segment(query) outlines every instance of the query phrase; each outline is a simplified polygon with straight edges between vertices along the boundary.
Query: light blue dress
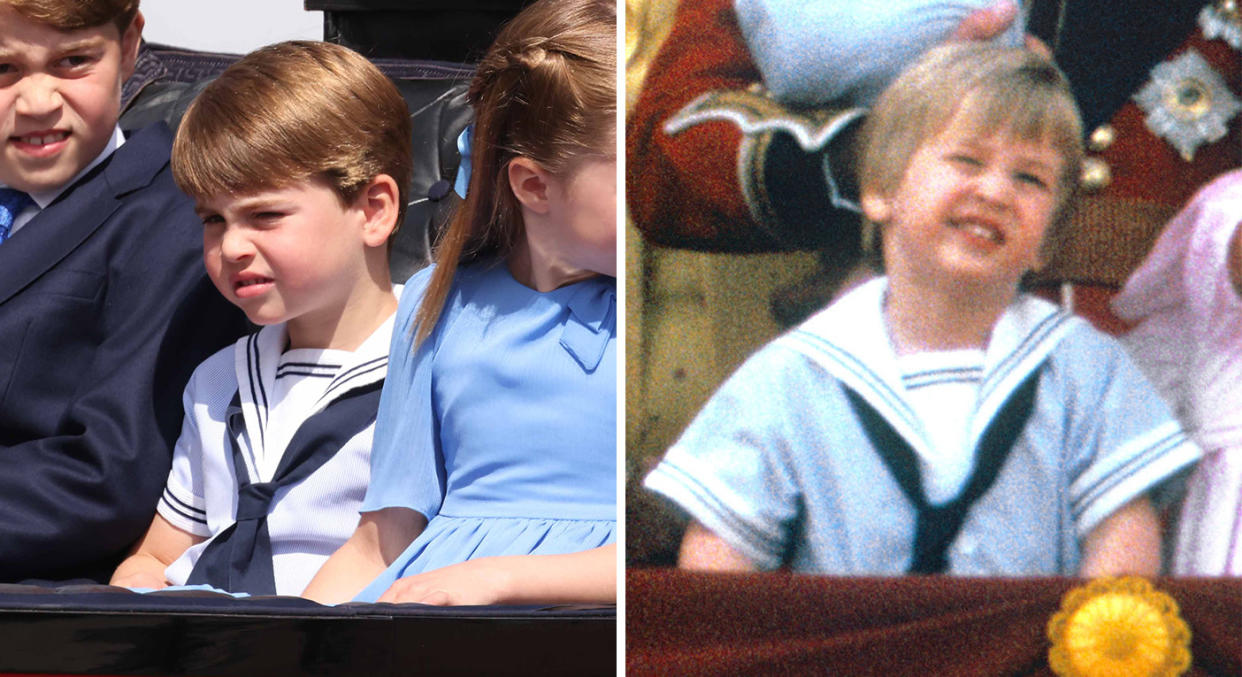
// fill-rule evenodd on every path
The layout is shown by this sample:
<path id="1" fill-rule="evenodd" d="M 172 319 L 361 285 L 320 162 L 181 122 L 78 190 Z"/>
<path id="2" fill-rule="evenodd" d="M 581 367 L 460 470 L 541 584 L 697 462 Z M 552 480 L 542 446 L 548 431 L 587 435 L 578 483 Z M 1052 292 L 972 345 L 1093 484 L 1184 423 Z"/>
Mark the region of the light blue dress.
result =
<path id="1" fill-rule="evenodd" d="M 406 285 L 396 317 L 388 376 L 380 404 L 372 456 L 372 481 L 361 511 L 403 506 L 427 516 L 428 527 L 380 577 L 358 595 L 358 601 L 374 601 L 398 578 L 485 556 L 578 552 L 616 542 L 616 279 L 600 276 L 541 294 L 517 282 L 503 263 L 469 265 L 458 270 L 445 309 L 434 331 L 416 352 L 412 346 L 412 321 L 430 277 L 430 269 L 419 272 Z"/>

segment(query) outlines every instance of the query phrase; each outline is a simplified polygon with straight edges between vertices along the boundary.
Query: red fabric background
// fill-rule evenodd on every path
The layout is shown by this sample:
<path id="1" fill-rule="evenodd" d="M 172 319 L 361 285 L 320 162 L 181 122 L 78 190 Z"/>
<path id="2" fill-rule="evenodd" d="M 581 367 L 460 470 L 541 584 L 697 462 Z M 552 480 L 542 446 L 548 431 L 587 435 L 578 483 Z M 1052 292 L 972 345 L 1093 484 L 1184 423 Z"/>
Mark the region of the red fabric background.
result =
<path id="1" fill-rule="evenodd" d="M 1048 675 L 1046 627 L 1066 592 L 1084 581 L 1064 578 L 1020 579 L 973 579 L 944 577 L 876 578 L 840 578 L 785 574 L 698 574 L 667 569 L 634 569 L 626 575 L 626 658 L 628 675 L 816 674 L 897 676 L 960 675 Z M 1177 601 L 1192 633 L 1193 666 L 1187 675 L 1242 676 L 1242 579 L 1160 579 L 1154 585 Z"/>

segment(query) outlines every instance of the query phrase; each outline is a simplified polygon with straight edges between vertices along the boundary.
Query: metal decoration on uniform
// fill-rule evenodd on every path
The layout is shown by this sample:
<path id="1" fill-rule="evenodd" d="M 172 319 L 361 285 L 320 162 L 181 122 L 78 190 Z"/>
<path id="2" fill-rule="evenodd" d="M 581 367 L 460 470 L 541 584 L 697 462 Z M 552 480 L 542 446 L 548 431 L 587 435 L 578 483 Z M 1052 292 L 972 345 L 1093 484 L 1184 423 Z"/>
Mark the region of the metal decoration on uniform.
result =
<path id="1" fill-rule="evenodd" d="M 1083 159 L 1080 180 L 1080 187 L 1087 193 L 1097 192 L 1105 188 L 1110 184 L 1112 179 L 1110 166 L 1102 159 L 1098 157 L 1088 157 Z"/>
<path id="2" fill-rule="evenodd" d="M 1092 152 L 1101 152 L 1108 149 L 1116 140 L 1117 134 L 1115 128 L 1108 124 L 1104 124 L 1094 129 L 1088 137 L 1087 148 Z"/>
<path id="3" fill-rule="evenodd" d="M 1228 122 L 1242 110 L 1242 104 L 1233 94 L 1220 74 L 1195 50 L 1189 49 L 1180 55 L 1155 66 L 1151 72 L 1151 78 L 1133 98 L 1146 114 L 1145 123 L 1152 132 L 1172 144 L 1184 160 L 1191 162 L 1199 146 L 1217 141 L 1226 135 Z"/>
<path id="4" fill-rule="evenodd" d="M 1198 17 L 1198 22 L 1205 38 L 1209 40 L 1219 38 L 1234 48 L 1242 51 L 1242 14 L 1240 14 L 1237 0 L 1218 0 L 1203 8 Z"/>

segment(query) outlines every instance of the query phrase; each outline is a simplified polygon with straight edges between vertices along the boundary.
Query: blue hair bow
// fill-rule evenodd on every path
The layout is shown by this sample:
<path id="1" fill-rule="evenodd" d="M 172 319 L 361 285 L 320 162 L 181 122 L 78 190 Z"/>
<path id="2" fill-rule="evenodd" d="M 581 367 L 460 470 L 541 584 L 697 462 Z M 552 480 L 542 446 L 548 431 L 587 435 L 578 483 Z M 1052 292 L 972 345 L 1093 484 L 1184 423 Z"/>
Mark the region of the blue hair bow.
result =
<path id="1" fill-rule="evenodd" d="M 469 124 L 457 138 L 457 146 L 460 156 L 460 160 L 454 186 L 454 190 L 460 197 L 465 198 L 471 174 L 471 159 L 473 128 L 473 124 Z"/>

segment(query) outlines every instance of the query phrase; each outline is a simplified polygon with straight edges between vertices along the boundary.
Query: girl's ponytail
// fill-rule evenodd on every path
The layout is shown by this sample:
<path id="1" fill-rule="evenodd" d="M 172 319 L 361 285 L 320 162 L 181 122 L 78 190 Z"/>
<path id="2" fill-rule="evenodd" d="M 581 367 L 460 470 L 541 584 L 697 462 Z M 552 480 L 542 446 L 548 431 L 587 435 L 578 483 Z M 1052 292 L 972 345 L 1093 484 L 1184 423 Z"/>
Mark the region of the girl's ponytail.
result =
<path id="1" fill-rule="evenodd" d="M 508 163 L 517 155 L 530 158 L 555 175 L 566 175 L 584 156 L 613 154 L 616 119 L 616 0 L 537 0 L 507 24 L 479 64 L 468 94 L 475 111 L 470 178 L 465 199 L 438 240 L 435 255 L 436 267 L 415 318 L 415 348 L 431 333 L 448 298 L 457 265 L 488 258 L 504 258 L 524 233 L 521 211 L 508 183 Z"/>

